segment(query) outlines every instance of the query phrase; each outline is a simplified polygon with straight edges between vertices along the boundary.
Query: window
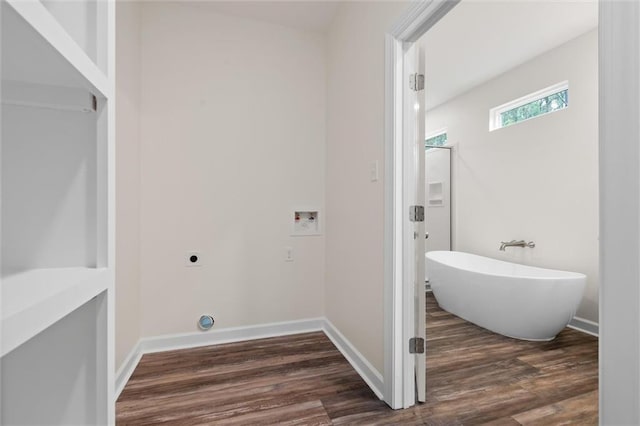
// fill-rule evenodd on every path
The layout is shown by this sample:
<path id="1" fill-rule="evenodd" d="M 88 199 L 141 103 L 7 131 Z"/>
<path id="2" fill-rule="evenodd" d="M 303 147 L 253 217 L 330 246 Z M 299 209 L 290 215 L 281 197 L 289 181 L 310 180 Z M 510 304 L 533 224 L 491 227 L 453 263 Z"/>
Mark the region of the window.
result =
<path id="1" fill-rule="evenodd" d="M 490 130 L 494 130 L 509 126 L 536 117 L 564 109 L 568 107 L 569 95 L 568 82 L 565 81 L 515 100 L 494 108 L 490 110 Z"/>
<path id="2" fill-rule="evenodd" d="M 432 147 L 438 147 L 445 146 L 447 142 L 447 135 L 446 130 L 441 130 L 427 137 L 425 141 L 425 149 L 429 149 Z"/>

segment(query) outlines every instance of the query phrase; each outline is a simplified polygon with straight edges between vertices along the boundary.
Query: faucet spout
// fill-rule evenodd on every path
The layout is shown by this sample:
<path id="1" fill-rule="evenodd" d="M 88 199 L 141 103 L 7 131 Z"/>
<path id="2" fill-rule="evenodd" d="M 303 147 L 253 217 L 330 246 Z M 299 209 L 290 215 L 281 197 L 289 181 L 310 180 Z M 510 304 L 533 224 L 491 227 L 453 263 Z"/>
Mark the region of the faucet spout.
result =
<path id="1" fill-rule="evenodd" d="M 536 244 L 532 241 L 526 242 L 523 240 L 515 241 L 517 240 L 512 240 L 508 242 L 502 241 L 499 250 L 501 251 L 505 251 L 506 247 L 525 247 L 534 248 Z"/>

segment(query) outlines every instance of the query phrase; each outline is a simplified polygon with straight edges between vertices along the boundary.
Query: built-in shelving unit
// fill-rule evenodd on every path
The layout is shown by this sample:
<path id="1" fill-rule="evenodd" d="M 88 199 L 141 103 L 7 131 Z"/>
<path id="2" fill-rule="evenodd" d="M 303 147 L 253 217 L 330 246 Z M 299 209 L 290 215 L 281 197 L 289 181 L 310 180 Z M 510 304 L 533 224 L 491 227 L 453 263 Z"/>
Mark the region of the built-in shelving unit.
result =
<path id="1" fill-rule="evenodd" d="M 114 2 L 110 0 L 1 0 L 0 5 L 1 188 L 0 353 L 1 359 L 0 424 L 114 424 L 113 351 L 114 223 Z"/>
<path id="2" fill-rule="evenodd" d="M 9 353 L 59 320 L 67 314 L 78 308 L 109 288 L 109 274 L 105 268 L 40 268 L 26 271 L 3 277 L 2 289 L 3 305 L 2 313 L 3 333 L 2 355 Z"/>

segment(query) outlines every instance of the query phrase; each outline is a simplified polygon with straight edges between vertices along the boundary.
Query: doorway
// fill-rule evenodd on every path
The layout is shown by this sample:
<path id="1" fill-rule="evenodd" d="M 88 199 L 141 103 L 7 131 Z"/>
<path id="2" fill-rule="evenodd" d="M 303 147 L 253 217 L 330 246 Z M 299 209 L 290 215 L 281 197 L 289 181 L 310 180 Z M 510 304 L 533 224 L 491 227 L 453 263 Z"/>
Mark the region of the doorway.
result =
<path id="1" fill-rule="evenodd" d="M 636 30 L 640 21 L 638 6 L 621 2 L 605 2 L 600 4 L 600 20 L 599 83 L 601 93 L 607 93 L 606 102 L 600 97 L 600 180 L 601 186 L 600 209 L 600 253 L 607 252 L 608 256 L 600 256 L 601 279 L 608 284 L 600 286 L 600 321 L 601 351 L 600 411 L 601 421 L 638 421 L 638 385 L 640 377 L 637 361 L 640 336 L 637 321 L 628 322 L 620 312 L 621 307 L 627 307 L 626 312 L 638 319 L 638 267 L 637 220 L 638 214 L 637 173 L 617 173 L 615 164 L 638 164 L 637 151 L 638 129 L 615 117 L 617 112 L 627 117 L 626 110 L 640 111 L 638 99 L 623 101 L 626 82 L 632 87 L 638 87 L 637 71 L 620 74 L 621 70 L 637 70 L 640 40 Z M 411 380 L 411 374 L 406 369 L 404 349 L 408 332 L 403 328 L 404 308 L 411 305 L 407 288 L 403 288 L 401 271 L 407 262 L 401 248 L 402 233 L 401 198 L 404 177 L 400 160 L 403 152 L 397 141 L 401 140 L 403 119 L 402 106 L 398 101 L 399 83 L 402 71 L 402 43 L 414 42 L 455 6 L 454 2 L 422 2 L 407 12 L 387 36 L 387 78 L 386 139 L 387 175 L 392 177 L 386 186 L 385 261 L 385 378 L 385 399 L 394 409 L 411 403 L 407 385 Z M 631 349 L 634 356 L 620 357 L 614 346 Z M 627 244 L 622 233 L 623 222 L 634 236 Z M 605 369 L 603 355 L 616 362 Z M 623 270 L 622 259 L 627 259 L 632 268 Z M 625 214 L 621 216 L 615 206 L 625 206 Z M 624 341 L 622 330 L 626 330 L 631 341 Z M 623 383 L 614 377 L 626 378 Z M 601 141 L 612 141 L 608 145 Z"/>

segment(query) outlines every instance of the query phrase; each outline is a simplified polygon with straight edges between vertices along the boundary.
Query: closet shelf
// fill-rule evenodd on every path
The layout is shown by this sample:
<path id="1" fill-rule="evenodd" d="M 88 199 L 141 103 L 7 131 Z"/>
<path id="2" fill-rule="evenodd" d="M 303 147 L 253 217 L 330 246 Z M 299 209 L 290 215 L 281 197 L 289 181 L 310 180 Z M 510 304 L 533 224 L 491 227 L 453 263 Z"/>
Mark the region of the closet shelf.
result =
<path id="1" fill-rule="evenodd" d="M 3 275 L 1 285 L 2 317 L 2 343 L 0 357 L 5 355 L 93 298 L 109 288 L 112 273 L 105 268 L 82 268 L 57 268 L 35 269 Z"/>
<path id="2" fill-rule="evenodd" d="M 8 5 L 2 9 L 2 25 L 9 35 L 3 42 L 2 48 L 7 51 L 3 54 L 2 72 L 3 79 L 55 86 L 83 88 L 100 97 L 109 98 L 113 89 L 110 85 L 107 77 L 51 14 L 40 1 L 6 0 L 1 3 Z M 8 40 L 21 40 L 18 44 Z"/>

